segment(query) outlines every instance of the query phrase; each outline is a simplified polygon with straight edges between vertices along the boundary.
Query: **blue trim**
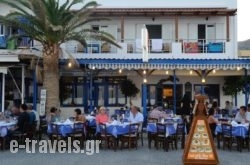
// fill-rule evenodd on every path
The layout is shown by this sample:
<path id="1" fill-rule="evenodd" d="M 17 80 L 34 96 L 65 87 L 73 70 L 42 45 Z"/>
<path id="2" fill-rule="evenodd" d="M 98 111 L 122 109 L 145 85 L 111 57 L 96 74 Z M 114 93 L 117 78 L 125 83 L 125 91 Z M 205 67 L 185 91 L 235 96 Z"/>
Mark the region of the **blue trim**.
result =
<path id="1" fill-rule="evenodd" d="M 173 103 L 174 101 L 173 105 L 174 103 L 173 112 L 175 115 L 176 113 L 176 73 L 174 69 L 173 72 L 174 76 L 173 74 L 174 78 L 173 82 L 174 80 L 174 86 L 173 84 L 174 90 L 174 98 Z"/>

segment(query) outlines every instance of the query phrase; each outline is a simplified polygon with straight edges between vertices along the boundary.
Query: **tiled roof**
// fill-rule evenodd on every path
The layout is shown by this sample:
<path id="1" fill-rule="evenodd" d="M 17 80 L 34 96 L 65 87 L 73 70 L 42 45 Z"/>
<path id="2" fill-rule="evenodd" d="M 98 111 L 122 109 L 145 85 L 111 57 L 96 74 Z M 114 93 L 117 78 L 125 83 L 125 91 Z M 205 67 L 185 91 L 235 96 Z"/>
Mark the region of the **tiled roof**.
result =
<path id="1" fill-rule="evenodd" d="M 237 9 L 217 8 L 95 8 L 93 14 L 94 16 L 98 15 L 99 16 L 176 16 L 174 15 L 183 16 L 223 16 L 227 15 L 232 16 L 236 14 L 237 10 Z"/>

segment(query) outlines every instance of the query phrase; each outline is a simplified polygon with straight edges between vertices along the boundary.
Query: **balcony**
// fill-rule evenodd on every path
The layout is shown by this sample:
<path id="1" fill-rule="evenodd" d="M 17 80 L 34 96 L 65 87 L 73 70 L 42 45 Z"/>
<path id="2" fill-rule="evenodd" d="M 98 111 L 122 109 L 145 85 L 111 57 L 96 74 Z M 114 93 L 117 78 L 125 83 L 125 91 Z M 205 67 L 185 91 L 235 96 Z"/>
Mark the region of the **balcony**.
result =
<path id="1" fill-rule="evenodd" d="M 148 41 L 149 58 L 175 58 L 206 59 L 212 59 L 235 58 L 236 51 L 235 51 L 233 42 L 228 42 L 225 40 L 212 40 L 182 39 L 177 42 L 172 40 L 156 39 L 152 39 Z M 118 43 L 122 46 L 122 50 L 108 43 L 100 41 L 88 41 L 87 47 L 84 47 L 78 43 L 74 41 L 70 41 L 64 44 L 64 48 L 67 52 L 72 54 L 77 58 L 101 58 L 133 59 L 137 59 L 142 58 L 142 48 L 140 39 L 133 39 L 129 40 L 124 40 L 124 42 Z M 35 47 L 41 50 L 41 45 L 40 45 L 34 41 L 31 41 L 29 37 L 24 37 L 18 40 L 11 40 L 7 41 L 5 38 L 0 36 L 0 42 L 1 48 L 0 52 L 3 52 L 5 49 L 14 51 L 19 49 Z M 81 55 L 84 54 L 84 56 Z"/>
<path id="2" fill-rule="evenodd" d="M 179 40 L 179 42 L 175 42 L 171 40 L 157 39 L 152 39 L 148 41 L 149 58 L 177 58 L 208 59 L 235 58 L 235 53 L 232 42 L 226 42 L 226 40 L 192 40 L 188 39 Z M 122 46 L 122 50 L 116 47 L 107 43 L 99 41 L 91 41 L 87 43 L 89 44 L 85 48 L 79 44 L 73 41 L 65 43 L 65 49 L 69 52 L 80 58 L 108 58 L 127 59 L 131 58 L 135 59 L 142 58 L 142 48 L 140 39 L 132 39 L 130 40 L 124 40 L 124 42 L 118 43 Z M 80 55 L 84 53 L 84 56 Z"/>

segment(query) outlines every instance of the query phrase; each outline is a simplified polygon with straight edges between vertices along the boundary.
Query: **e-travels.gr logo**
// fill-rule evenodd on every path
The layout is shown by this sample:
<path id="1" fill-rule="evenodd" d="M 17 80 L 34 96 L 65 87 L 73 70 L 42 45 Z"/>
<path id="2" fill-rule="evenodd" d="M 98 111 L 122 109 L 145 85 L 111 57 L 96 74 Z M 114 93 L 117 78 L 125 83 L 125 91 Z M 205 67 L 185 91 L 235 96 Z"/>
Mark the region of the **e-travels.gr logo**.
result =
<path id="1" fill-rule="evenodd" d="M 83 149 L 81 149 L 80 142 L 81 141 L 77 140 L 72 141 L 71 137 L 69 137 L 68 136 L 67 141 L 63 140 L 52 140 L 54 141 L 48 140 L 39 140 L 41 141 L 35 140 L 25 139 L 25 144 L 19 144 L 18 141 L 14 140 L 13 139 L 10 143 L 10 152 L 12 153 L 16 153 L 20 150 L 18 149 L 25 149 L 26 151 L 26 153 L 33 153 L 37 152 L 42 153 L 56 153 L 56 151 L 60 153 L 84 153 L 88 155 L 92 155 L 95 153 L 99 153 L 99 146 L 101 142 L 100 140 L 87 140 L 85 143 L 85 148 Z M 38 152 L 36 149 L 38 145 Z"/>

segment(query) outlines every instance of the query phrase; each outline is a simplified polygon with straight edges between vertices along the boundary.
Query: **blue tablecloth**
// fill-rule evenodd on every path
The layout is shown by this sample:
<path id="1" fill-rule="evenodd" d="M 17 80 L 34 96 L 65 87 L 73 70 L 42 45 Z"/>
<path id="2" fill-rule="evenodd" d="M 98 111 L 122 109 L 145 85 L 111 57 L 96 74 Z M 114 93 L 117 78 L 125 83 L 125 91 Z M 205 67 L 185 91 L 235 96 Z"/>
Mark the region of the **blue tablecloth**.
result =
<path id="1" fill-rule="evenodd" d="M 175 124 L 167 124 L 166 130 L 167 129 L 166 131 L 167 135 L 166 136 L 175 134 L 176 132 L 176 128 Z M 148 123 L 147 127 L 147 131 L 149 132 L 156 133 L 157 131 L 156 123 Z"/>
<path id="2" fill-rule="evenodd" d="M 73 132 L 73 124 L 65 124 L 62 123 L 58 124 L 58 133 L 65 137 L 69 134 Z M 48 129 L 47 130 L 48 134 L 52 134 L 53 133 L 52 130 L 52 125 L 50 124 L 48 124 Z"/>
<path id="3" fill-rule="evenodd" d="M 118 137 L 116 136 L 121 135 L 129 133 L 129 124 L 115 124 L 117 125 L 111 124 L 106 124 L 107 133 L 113 135 L 114 137 Z M 99 132 L 100 132 L 100 129 L 98 125 L 97 124 L 96 131 Z"/>
<path id="4" fill-rule="evenodd" d="M 245 126 L 240 125 L 238 126 L 233 126 L 232 129 L 232 135 L 235 136 L 241 137 L 245 138 L 247 134 L 248 130 L 249 129 Z M 221 125 L 217 125 L 215 130 L 215 134 L 222 133 L 222 129 Z"/>

